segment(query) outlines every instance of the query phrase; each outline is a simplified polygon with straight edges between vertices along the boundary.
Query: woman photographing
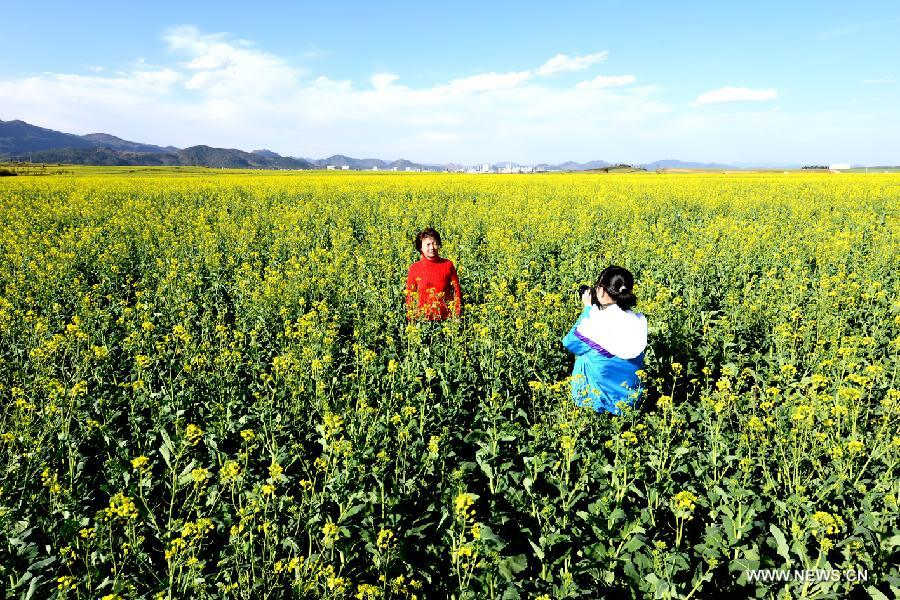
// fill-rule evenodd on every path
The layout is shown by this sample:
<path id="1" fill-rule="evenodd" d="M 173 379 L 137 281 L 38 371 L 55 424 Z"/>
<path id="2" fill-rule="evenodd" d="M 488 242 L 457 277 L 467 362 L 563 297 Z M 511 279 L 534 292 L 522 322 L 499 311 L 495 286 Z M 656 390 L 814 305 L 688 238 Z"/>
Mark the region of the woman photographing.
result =
<path id="1" fill-rule="evenodd" d="M 571 393 L 576 404 L 615 414 L 620 414 L 619 402 L 633 407 L 641 392 L 641 385 L 636 372 L 643 367 L 644 352 L 647 344 L 647 322 L 645 316 L 632 311 L 637 302 L 633 291 L 634 279 L 630 271 L 618 266 L 610 266 L 602 271 L 593 288 L 584 289 L 581 298 L 584 308 L 572 328 L 562 340 L 564 346 L 576 356 L 572 374 Z"/>

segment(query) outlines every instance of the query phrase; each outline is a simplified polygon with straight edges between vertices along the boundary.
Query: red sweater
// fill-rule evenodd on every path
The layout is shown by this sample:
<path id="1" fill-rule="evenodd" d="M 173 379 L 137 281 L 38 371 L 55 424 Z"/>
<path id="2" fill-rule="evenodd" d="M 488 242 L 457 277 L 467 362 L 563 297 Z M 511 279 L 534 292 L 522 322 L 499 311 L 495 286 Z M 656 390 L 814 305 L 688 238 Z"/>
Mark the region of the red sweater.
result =
<path id="1" fill-rule="evenodd" d="M 410 266 L 407 279 L 406 292 L 407 315 L 409 319 L 415 316 L 421 316 L 430 320 L 442 320 L 450 316 L 451 310 L 457 315 L 461 315 L 461 292 L 458 276 L 453 262 L 440 257 L 434 260 L 423 257 Z M 413 303 L 418 295 L 418 307 Z"/>

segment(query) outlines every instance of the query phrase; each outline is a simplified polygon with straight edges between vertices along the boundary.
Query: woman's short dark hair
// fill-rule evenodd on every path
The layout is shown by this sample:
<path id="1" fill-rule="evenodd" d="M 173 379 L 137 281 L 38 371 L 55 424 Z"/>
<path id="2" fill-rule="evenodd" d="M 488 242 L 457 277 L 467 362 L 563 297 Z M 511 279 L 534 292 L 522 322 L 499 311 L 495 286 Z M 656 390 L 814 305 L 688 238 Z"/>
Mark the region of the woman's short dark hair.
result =
<path id="1" fill-rule="evenodd" d="M 414 245 L 417 251 L 421 253 L 422 240 L 427 237 L 432 237 L 439 248 L 441 245 L 441 238 L 439 233 L 432 227 L 427 227 L 417 234 L 414 240 Z"/>
<path id="2" fill-rule="evenodd" d="M 614 301 L 622 310 L 628 310 L 636 306 L 637 300 L 633 292 L 634 278 L 631 272 L 621 266 L 610 265 L 602 271 L 595 284 L 595 287 L 601 287 Z"/>

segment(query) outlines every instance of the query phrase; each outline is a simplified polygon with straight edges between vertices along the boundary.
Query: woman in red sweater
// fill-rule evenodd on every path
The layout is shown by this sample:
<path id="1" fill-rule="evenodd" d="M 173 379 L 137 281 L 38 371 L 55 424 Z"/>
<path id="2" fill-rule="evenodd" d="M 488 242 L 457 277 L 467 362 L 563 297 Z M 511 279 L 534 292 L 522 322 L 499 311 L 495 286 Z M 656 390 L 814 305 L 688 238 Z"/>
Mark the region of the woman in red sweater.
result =
<path id="1" fill-rule="evenodd" d="M 441 238 L 437 231 L 430 227 L 418 233 L 414 242 L 416 249 L 420 252 L 421 258 L 409 267 L 406 288 L 407 319 L 422 318 L 434 321 L 444 320 L 452 314 L 461 315 L 461 291 L 458 277 L 453 261 L 439 257 Z"/>

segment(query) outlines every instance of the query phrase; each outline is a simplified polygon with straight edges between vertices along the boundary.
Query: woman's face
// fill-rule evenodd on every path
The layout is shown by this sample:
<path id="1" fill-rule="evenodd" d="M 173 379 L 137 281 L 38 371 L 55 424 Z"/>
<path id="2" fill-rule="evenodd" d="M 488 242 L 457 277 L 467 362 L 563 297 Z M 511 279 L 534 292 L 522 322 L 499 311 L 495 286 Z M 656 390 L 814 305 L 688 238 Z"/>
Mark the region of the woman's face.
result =
<path id="1" fill-rule="evenodd" d="M 421 241 L 421 252 L 423 256 L 429 259 L 434 259 L 438 257 L 440 247 L 434 238 L 430 237 L 424 237 Z"/>

